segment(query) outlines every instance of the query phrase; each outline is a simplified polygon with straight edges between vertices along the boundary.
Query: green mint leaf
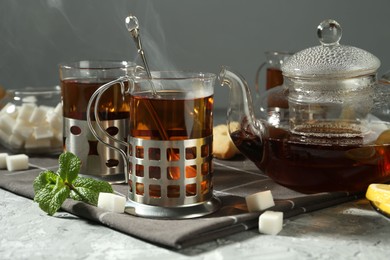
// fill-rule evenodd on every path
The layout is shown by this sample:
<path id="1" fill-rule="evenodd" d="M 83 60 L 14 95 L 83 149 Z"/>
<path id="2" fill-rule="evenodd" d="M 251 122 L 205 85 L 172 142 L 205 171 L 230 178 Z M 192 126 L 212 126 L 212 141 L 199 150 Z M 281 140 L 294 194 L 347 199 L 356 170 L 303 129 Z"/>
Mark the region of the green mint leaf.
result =
<path id="1" fill-rule="evenodd" d="M 53 188 L 52 184 L 48 184 L 42 189 L 37 192 L 34 199 L 35 200 L 39 203 L 39 207 L 50 215 L 52 215 L 59 210 L 64 201 L 69 197 L 70 191 L 69 187 L 66 185 L 64 183 L 60 177 L 58 177 L 56 183 Z"/>
<path id="2" fill-rule="evenodd" d="M 95 206 L 97 205 L 99 194 L 101 192 L 107 192 L 112 193 L 113 191 L 112 186 L 107 182 L 94 179 L 90 178 L 79 177 L 74 181 L 73 186 L 74 190 L 72 190 L 70 195 L 72 199 L 79 200 L 83 201 Z"/>
<path id="3" fill-rule="evenodd" d="M 39 207 L 50 215 L 52 215 L 59 210 L 65 200 L 70 197 L 70 198 L 88 203 L 96 206 L 98 201 L 99 192 L 113 192 L 112 186 L 107 182 L 89 178 L 77 177 L 81 166 L 81 160 L 75 155 L 69 152 L 65 152 L 59 156 L 59 168 L 57 173 L 47 170 L 40 173 L 35 179 L 33 183 L 34 193 L 35 191 L 34 201 L 39 202 Z"/>
<path id="4" fill-rule="evenodd" d="M 40 203 L 40 202 L 49 200 L 48 196 L 51 196 L 51 193 L 53 189 L 54 188 L 50 186 L 52 185 L 47 185 L 47 186 L 40 189 L 39 191 L 35 192 L 34 201 Z"/>
<path id="5" fill-rule="evenodd" d="M 59 160 L 59 168 L 57 172 L 64 182 L 68 184 L 72 184 L 73 182 L 77 177 L 80 170 L 81 165 L 81 161 L 80 160 L 77 156 L 70 152 L 65 152 L 60 155 Z"/>
<path id="6" fill-rule="evenodd" d="M 53 186 L 53 189 L 56 183 L 58 175 L 53 172 L 49 170 L 48 170 L 40 173 L 35 179 L 33 183 L 33 186 L 35 194 L 36 194 L 42 189 L 46 186 L 49 185 Z"/>

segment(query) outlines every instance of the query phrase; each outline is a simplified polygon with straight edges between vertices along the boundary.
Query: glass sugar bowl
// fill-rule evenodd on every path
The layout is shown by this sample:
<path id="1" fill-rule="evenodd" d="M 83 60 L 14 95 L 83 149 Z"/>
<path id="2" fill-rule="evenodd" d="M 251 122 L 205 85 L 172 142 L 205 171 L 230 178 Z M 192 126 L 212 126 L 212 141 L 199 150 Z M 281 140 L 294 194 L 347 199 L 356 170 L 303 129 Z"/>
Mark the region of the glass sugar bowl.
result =
<path id="1" fill-rule="evenodd" d="M 6 95 L 0 102 L 0 144 L 12 153 L 22 153 L 30 155 L 57 154 L 63 151 L 63 120 L 61 98 L 61 90 L 59 86 L 53 86 L 55 87 L 31 88 L 8 90 Z"/>

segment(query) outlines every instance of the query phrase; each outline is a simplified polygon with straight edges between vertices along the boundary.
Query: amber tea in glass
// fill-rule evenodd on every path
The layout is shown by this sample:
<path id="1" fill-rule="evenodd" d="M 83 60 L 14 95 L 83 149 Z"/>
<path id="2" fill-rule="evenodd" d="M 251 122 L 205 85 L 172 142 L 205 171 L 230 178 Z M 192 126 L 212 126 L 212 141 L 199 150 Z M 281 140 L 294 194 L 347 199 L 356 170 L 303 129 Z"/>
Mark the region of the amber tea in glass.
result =
<path id="1" fill-rule="evenodd" d="M 187 98 L 187 92 L 174 91 L 176 92 L 162 90 L 154 97 L 149 93 L 136 93 L 131 95 L 130 102 L 130 136 L 143 139 L 165 141 L 177 141 L 189 139 L 205 138 L 212 135 L 213 123 L 212 117 L 213 99 L 212 95 L 201 97 Z M 167 169 L 161 169 L 162 173 L 156 174 L 155 168 L 149 173 L 149 177 L 154 178 L 159 178 L 159 174 L 166 174 L 168 179 L 173 180 L 180 179 L 181 175 L 179 167 L 170 167 Z M 181 158 L 180 150 L 174 148 L 168 148 L 165 152 L 168 161 L 177 161 L 185 158 Z M 195 178 L 197 174 L 196 165 L 190 165 L 185 167 L 184 178 Z M 197 156 L 195 147 L 185 149 L 185 155 L 186 159 L 193 159 Z M 149 149 L 149 158 L 156 160 L 160 159 L 162 151 L 155 149 Z M 167 194 L 168 197 L 179 197 L 179 191 L 174 187 L 168 187 Z M 186 195 L 196 194 L 196 185 L 188 185 L 186 188 Z M 152 187 L 149 192 L 152 197 L 160 197 L 160 190 Z M 201 183 L 201 192 L 205 192 L 208 188 L 207 181 Z M 202 153 L 208 155 L 212 149 L 209 145 L 204 147 Z M 135 174 L 138 176 L 143 176 L 143 168 L 137 167 Z M 136 194 L 143 194 L 142 185 L 137 185 Z M 142 158 L 145 151 L 141 151 L 137 149 L 136 157 Z M 208 167 L 201 169 L 202 174 L 208 174 L 209 170 Z"/>
<path id="2" fill-rule="evenodd" d="M 89 175 L 112 182 L 123 182 L 125 179 L 122 158 L 113 150 L 99 144 L 97 140 L 91 133 L 87 124 L 88 103 L 93 93 L 100 87 L 106 83 L 110 82 L 120 76 L 129 75 L 133 73 L 135 66 L 133 63 L 118 61 L 80 61 L 60 64 L 60 79 L 63 109 L 64 123 L 64 150 L 72 152 L 80 158 L 82 162 L 80 173 L 85 175 Z M 122 140 L 127 138 L 127 128 L 129 116 L 129 104 L 127 98 L 121 95 L 121 86 L 117 84 L 102 96 L 99 108 L 99 116 L 105 123 L 105 127 L 110 131 L 112 135 L 121 136 Z"/>

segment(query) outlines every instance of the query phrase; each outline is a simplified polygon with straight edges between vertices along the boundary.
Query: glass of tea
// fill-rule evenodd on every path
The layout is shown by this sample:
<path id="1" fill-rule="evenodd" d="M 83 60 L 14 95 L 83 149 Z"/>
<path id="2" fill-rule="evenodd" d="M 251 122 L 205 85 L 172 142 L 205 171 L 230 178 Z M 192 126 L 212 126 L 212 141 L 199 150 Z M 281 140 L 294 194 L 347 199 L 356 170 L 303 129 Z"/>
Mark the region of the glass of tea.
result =
<path id="1" fill-rule="evenodd" d="M 293 52 L 277 51 L 265 51 L 265 61 L 261 63 L 256 72 L 255 81 L 255 87 L 256 103 L 259 107 L 260 117 L 265 118 L 272 124 L 281 120 L 288 120 L 289 115 L 288 106 L 288 101 L 286 97 L 288 91 L 283 84 L 283 77 L 281 67 L 289 57 L 293 56 Z"/>
<path id="2" fill-rule="evenodd" d="M 136 67 L 134 63 L 123 61 L 79 61 L 75 62 L 63 63 L 59 65 L 59 70 L 63 110 L 63 140 L 64 150 L 74 153 L 81 159 L 82 163 L 80 174 L 94 177 L 108 181 L 113 183 L 125 181 L 124 164 L 123 159 L 117 151 L 99 143 L 90 130 L 87 123 L 87 116 L 90 112 L 87 108 L 89 100 L 93 93 L 101 86 L 121 76 L 132 75 Z M 127 136 L 129 122 L 129 102 L 121 94 L 121 89 L 119 84 L 114 86 L 104 94 L 98 110 L 101 120 L 101 124 L 115 136 L 119 139 L 125 140 Z M 110 142 L 104 135 L 100 138 L 105 138 Z M 113 143 L 114 147 L 119 144 Z"/>
<path id="3" fill-rule="evenodd" d="M 122 84 L 122 92 L 129 108 L 130 114 L 128 129 L 127 142 L 116 141 L 127 149 L 119 148 L 122 154 L 128 162 L 128 182 L 129 188 L 127 212 L 141 216 L 159 218 L 187 218 L 200 216 L 214 212 L 218 208 L 219 202 L 213 195 L 212 139 L 213 135 L 213 97 L 216 75 L 209 73 L 201 73 L 174 71 L 151 72 L 151 78 L 144 73 L 139 73 L 134 76 L 123 77 L 98 89 L 91 98 L 89 105 L 94 111 L 94 117 L 99 118 L 99 108 L 105 105 L 104 94 L 116 86 L 118 82 Z M 98 123 L 96 128 L 91 124 L 91 131 L 96 134 L 103 130 Z M 112 135 L 106 131 L 106 135 L 112 139 Z"/>
<path id="4" fill-rule="evenodd" d="M 261 72 L 265 69 L 265 90 L 268 90 L 274 87 L 279 86 L 283 84 L 283 77 L 281 67 L 284 62 L 293 54 L 292 52 L 276 51 L 267 51 L 263 54 L 265 54 L 265 62 L 261 63 L 256 72 L 255 83 L 257 92 L 260 92 L 260 84 L 259 86 L 260 76 Z"/>

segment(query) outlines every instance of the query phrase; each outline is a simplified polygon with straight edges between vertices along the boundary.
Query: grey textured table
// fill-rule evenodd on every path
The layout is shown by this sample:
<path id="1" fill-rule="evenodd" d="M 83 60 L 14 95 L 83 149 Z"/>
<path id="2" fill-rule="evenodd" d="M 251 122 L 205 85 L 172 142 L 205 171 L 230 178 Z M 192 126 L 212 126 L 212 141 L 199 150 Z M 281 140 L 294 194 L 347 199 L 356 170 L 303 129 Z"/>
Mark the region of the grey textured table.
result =
<path id="1" fill-rule="evenodd" d="M 388 255 L 390 243 L 390 220 L 376 213 L 364 199 L 345 203 L 328 208 L 290 218 L 284 221 L 283 229 L 277 236 L 262 235 L 255 229 L 243 232 L 180 250 L 167 249 L 141 240 L 87 220 L 78 217 L 66 212 L 62 212 L 51 217 L 39 209 L 38 205 L 31 200 L 0 189 L 0 259 L 67 259 L 241 259 L 381 259 L 388 259 Z"/>
<path id="2" fill-rule="evenodd" d="M 367 202 L 363 200 L 348 203 L 295 217 L 285 220 L 283 230 L 277 236 L 261 235 L 255 230 L 243 232 L 221 239 L 177 251 L 167 249 L 142 241 L 100 225 L 95 224 L 66 213 L 62 213 L 56 217 L 50 217 L 38 208 L 37 204 L 32 201 L 0 189 L 0 259 L 52 259 L 54 255 L 56 259 L 190 259 L 257 259 L 261 257 L 268 259 L 388 259 L 390 240 L 390 221 L 373 211 Z"/>

